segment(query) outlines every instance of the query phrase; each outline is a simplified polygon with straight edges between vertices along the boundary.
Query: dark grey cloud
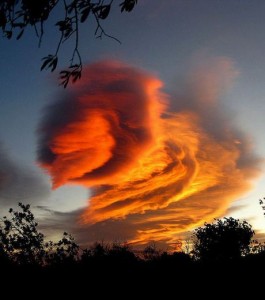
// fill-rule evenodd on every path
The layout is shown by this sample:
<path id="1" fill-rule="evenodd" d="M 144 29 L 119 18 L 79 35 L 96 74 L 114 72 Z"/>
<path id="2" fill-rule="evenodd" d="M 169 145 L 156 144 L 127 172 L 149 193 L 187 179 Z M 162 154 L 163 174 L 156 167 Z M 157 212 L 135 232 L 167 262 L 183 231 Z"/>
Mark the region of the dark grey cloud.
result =
<path id="1" fill-rule="evenodd" d="M 29 204 L 36 203 L 40 202 L 47 197 L 48 197 L 50 189 L 48 184 L 40 174 L 34 168 L 23 166 L 19 164 L 11 158 L 4 146 L 0 142 L 0 205 L 2 211 L 10 207 L 15 207 L 18 202 L 29 203 Z"/>

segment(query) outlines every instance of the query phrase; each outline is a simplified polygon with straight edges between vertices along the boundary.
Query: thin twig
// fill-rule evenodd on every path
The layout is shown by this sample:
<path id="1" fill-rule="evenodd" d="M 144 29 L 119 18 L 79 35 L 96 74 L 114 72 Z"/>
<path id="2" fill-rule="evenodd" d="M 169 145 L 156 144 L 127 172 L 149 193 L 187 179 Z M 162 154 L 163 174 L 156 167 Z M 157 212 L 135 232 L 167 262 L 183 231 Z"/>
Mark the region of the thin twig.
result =
<path id="1" fill-rule="evenodd" d="M 102 35 L 103 35 L 116 41 L 120 44 L 121 44 L 121 41 L 113 36 L 110 35 L 106 33 L 102 26 L 101 25 L 96 13 L 93 13 L 94 16 L 97 23 L 97 27 L 95 31 L 95 35 L 97 35 L 99 30 L 102 32 L 96 37 L 102 39 Z"/>
<path id="2" fill-rule="evenodd" d="M 42 21 L 41 20 L 40 29 L 41 29 L 40 34 L 38 47 L 40 48 L 42 41 L 42 39 L 44 32 L 43 26 L 44 22 Z"/>

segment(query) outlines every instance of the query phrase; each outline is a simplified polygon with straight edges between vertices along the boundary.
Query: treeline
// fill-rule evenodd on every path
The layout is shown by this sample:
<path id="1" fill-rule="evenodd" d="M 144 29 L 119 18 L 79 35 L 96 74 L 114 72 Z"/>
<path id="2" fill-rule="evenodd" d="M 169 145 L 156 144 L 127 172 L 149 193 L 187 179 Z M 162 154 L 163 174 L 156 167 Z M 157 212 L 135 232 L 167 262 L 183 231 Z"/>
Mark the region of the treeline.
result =
<path id="1" fill-rule="evenodd" d="M 187 279 L 198 284 L 207 279 L 208 284 L 216 284 L 216 280 L 226 280 L 228 284 L 234 282 L 235 278 L 240 278 L 241 282 L 254 280 L 253 274 L 259 269 L 265 267 L 265 251 L 263 245 L 253 240 L 254 232 L 250 224 L 231 218 L 216 221 L 198 228 L 193 233 L 191 249 L 188 254 L 182 251 L 174 252 L 167 252 L 157 249 L 154 243 L 143 250 L 137 252 L 126 243 L 97 243 L 86 249 L 81 249 L 70 234 L 64 233 L 62 239 L 57 242 L 51 241 L 45 241 L 43 234 L 38 231 L 38 225 L 28 205 L 19 203 L 20 211 L 9 210 L 10 217 L 3 217 L 0 229 L 0 273 L 3 281 L 11 277 L 13 282 L 21 282 L 30 278 L 30 282 L 41 281 L 49 282 L 50 285 L 56 285 L 59 279 L 65 283 L 81 282 L 89 284 L 92 289 L 96 283 L 106 284 L 115 283 L 130 288 L 134 282 L 138 288 L 145 285 L 147 281 L 163 286 L 172 281 L 182 282 Z M 252 280 L 248 275 L 252 273 Z"/>

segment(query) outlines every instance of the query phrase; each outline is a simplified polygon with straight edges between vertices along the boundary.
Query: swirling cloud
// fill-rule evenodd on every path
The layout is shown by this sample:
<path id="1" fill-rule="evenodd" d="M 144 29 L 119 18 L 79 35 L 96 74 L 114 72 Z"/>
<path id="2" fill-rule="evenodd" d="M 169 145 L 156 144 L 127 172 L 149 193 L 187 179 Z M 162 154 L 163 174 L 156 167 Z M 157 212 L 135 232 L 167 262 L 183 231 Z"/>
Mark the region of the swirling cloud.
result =
<path id="1" fill-rule="evenodd" d="M 218 105 L 218 100 L 225 88 L 229 86 L 237 73 L 230 60 L 222 58 L 212 63 L 210 68 L 199 68 L 192 76 L 189 90 L 183 97 L 169 96 L 161 92 L 162 82 L 154 76 L 119 62 L 102 62 L 87 66 L 82 80 L 47 108 L 40 126 L 40 136 L 38 158 L 40 165 L 51 174 L 54 188 L 67 184 L 81 184 L 92 189 L 92 196 L 89 200 L 87 209 L 81 213 L 80 221 L 91 228 L 101 228 L 97 224 L 118 224 L 127 230 L 129 240 L 137 244 L 143 244 L 150 240 L 173 242 L 178 234 L 225 212 L 231 202 L 251 188 L 251 181 L 258 173 L 259 159 L 252 153 L 249 141 L 245 135 L 236 128 Z M 168 104 L 170 99 L 174 103 L 169 111 Z"/>

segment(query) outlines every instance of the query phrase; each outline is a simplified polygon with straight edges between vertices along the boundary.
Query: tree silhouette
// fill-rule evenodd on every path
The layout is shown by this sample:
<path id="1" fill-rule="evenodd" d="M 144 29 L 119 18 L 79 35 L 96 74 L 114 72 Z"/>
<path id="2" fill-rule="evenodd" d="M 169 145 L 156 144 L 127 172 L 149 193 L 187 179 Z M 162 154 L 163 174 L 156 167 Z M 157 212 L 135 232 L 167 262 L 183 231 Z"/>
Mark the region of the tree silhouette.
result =
<path id="1" fill-rule="evenodd" d="M 168 284 L 169 274 L 175 274 L 174 280 L 181 280 L 185 274 L 189 276 L 193 273 L 193 279 L 200 283 L 198 277 L 209 272 L 218 271 L 220 276 L 229 274 L 232 281 L 235 268 L 249 269 L 250 273 L 265 262 L 264 247 L 250 252 L 251 242 L 254 232 L 249 224 L 245 221 L 241 221 L 231 218 L 218 219 L 212 224 L 207 224 L 195 230 L 194 235 L 195 240 L 193 254 L 197 260 L 193 259 L 191 255 L 183 252 L 161 252 L 153 242 L 143 250 L 133 251 L 129 243 L 100 243 L 96 242 L 87 249 L 81 249 L 77 244 L 72 236 L 64 231 L 62 239 L 57 242 L 53 241 L 46 242 L 42 233 L 38 231 L 38 225 L 31 211 L 30 206 L 19 203 L 19 211 L 9 209 L 10 217 L 1 218 L 0 229 L 0 268 L 8 281 L 11 275 L 18 282 L 24 279 L 28 285 L 26 273 L 33 278 L 49 279 L 52 283 L 59 278 L 64 282 L 72 283 L 73 277 L 78 283 L 82 278 L 82 274 L 86 274 L 85 280 L 89 282 L 95 282 L 99 279 L 105 284 L 112 279 L 130 288 L 133 281 L 137 278 L 139 284 L 147 281 Z"/>
<path id="2" fill-rule="evenodd" d="M 4 35 L 7 39 L 11 39 L 15 34 L 17 41 L 21 38 L 25 30 L 30 27 L 33 27 L 38 38 L 40 47 L 44 35 L 46 22 L 49 21 L 52 13 L 58 8 L 56 13 L 63 12 L 55 25 L 60 33 L 60 37 L 53 53 L 43 58 L 43 63 L 40 70 L 49 69 L 53 72 L 57 67 L 59 56 L 59 52 L 64 42 L 71 39 L 74 40 L 73 50 L 68 69 L 61 71 L 60 74 L 61 83 L 65 88 L 68 84 L 71 78 L 73 82 L 81 78 L 82 68 L 82 61 L 79 49 L 79 38 L 80 24 L 88 21 L 88 19 L 94 19 L 95 23 L 95 36 L 100 39 L 104 36 L 111 38 L 119 42 L 117 38 L 106 33 L 105 29 L 102 25 L 102 21 L 108 18 L 112 7 L 118 1 L 114 0 L 50 0 L 2 0 L 0 3 L 0 27 Z M 125 0 L 119 3 L 121 12 L 131 12 L 137 3 L 137 0 Z"/>
<path id="3" fill-rule="evenodd" d="M 250 246 L 251 242 L 254 232 L 250 224 L 245 221 L 240 221 L 231 217 L 229 218 L 225 218 L 222 220 L 218 219 L 212 224 L 205 223 L 203 227 L 196 228 L 194 234 L 195 240 L 193 253 L 197 259 L 204 261 L 219 261 L 237 259 L 244 255 L 247 255 L 250 251 Z"/>
<path id="4" fill-rule="evenodd" d="M 158 250 L 155 243 L 154 242 L 146 246 L 144 250 L 143 251 L 143 256 L 145 260 L 153 260 L 157 259 L 161 255 L 161 251 Z"/>
<path id="5" fill-rule="evenodd" d="M 36 265 L 40 266 L 56 264 L 56 265 L 64 263 L 74 262 L 78 259 L 79 251 L 79 247 L 75 242 L 72 236 L 65 232 L 63 234 L 63 238 L 57 242 L 51 241 L 45 241 L 44 234 L 38 231 L 38 225 L 33 214 L 30 209 L 30 205 L 19 204 L 20 211 L 16 211 L 11 208 L 9 210 L 11 218 L 4 217 L 1 219 L 0 230 L 0 262 L 12 262 L 19 265 Z"/>
<path id="6" fill-rule="evenodd" d="M 2 220 L 2 226 L 0 226 L 0 250 L 5 257 L 19 264 L 35 264 L 42 265 L 45 254 L 45 250 L 44 235 L 37 230 L 38 223 L 35 220 L 34 216 L 30 210 L 30 205 L 23 205 L 22 203 L 18 203 L 21 211 L 14 211 L 11 207 L 9 211 L 11 218 L 9 219 L 5 216 Z"/>
<path id="7" fill-rule="evenodd" d="M 63 238 L 57 242 L 50 241 L 45 243 L 45 263 L 49 265 L 54 265 L 71 264 L 76 262 L 79 258 L 79 252 L 80 248 L 76 243 L 74 239 L 71 235 L 66 232 L 63 233 Z"/>

